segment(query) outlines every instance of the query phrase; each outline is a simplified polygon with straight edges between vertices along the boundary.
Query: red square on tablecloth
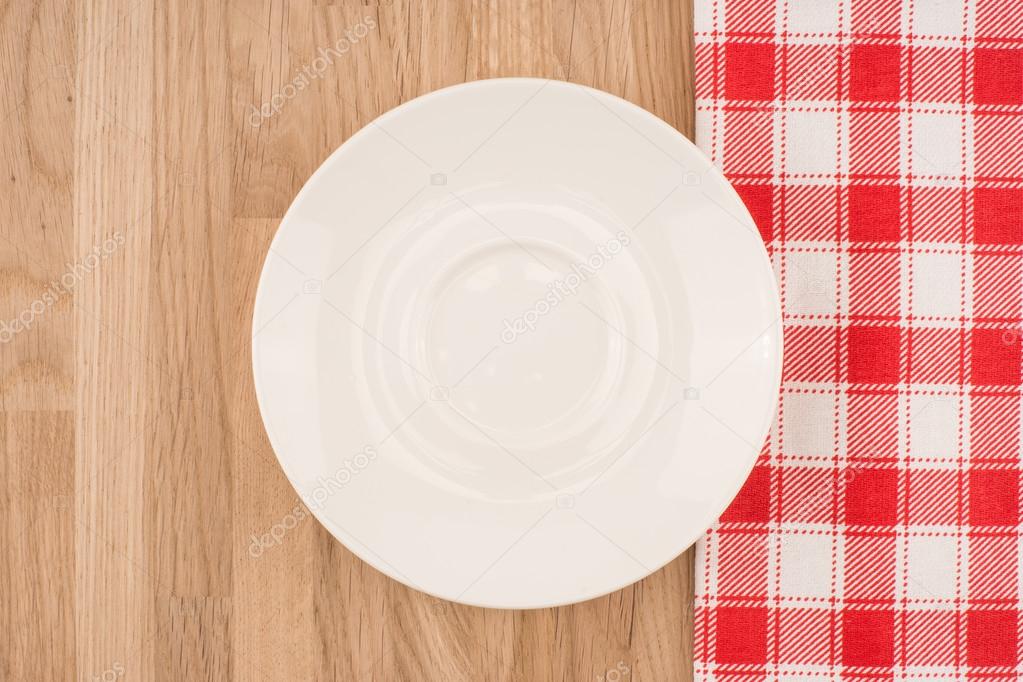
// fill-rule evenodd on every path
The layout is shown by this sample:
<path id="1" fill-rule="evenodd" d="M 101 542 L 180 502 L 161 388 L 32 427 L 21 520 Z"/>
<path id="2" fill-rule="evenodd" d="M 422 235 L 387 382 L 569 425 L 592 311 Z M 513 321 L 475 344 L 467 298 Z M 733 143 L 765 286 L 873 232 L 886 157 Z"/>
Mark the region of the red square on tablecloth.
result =
<path id="1" fill-rule="evenodd" d="M 1023 50 L 1011 47 L 1001 48 L 979 48 L 974 49 L 974 70 L 973 77 L 974 101 L 979 104 L 999 104 L 1014 105 L 1023 103 Z"/>
<path id="2" fill-rule="evenodd" d="M 897 519 L 897 489 L 898 471 L 894 469 L 862 468 L 851 469 L 851 474 L 846 476 L 845 509 L 845 522 L 851 525 L 887 526 L 895 525 Z"/>
<path id="3" fill-rule="evenodd" d="M 976 328 L 971 331 L 971 382 L 976 385 L 1016 385 L 1020 383 L 1020 335 L 1014 329 Z"/>
<path id="4" fill-rule="evenodd" d="M 897 101 L 900 97 L 900 47 L 893 45 L 874 45 L 854 44 L 851 49 L 849 65 L 849 99 L 861 101 Z"/>
<path id="5" fill-rule="evenodd" d="M 848 379 L 851 383 L 892 384 L 898 383 L 900 378 L 900 329 L 896 327 L 866 326 L 851 325 L 847 331 Z"/>
<path id="6" fill-rule="evenodd" d="M 1014 610 L 983 610 L 978 608 L 967 611 L 967 631 L 966 654 L 967 662 L 972 666 L 1015 666 L 1017 662 L 1017 645 L 1018 613 Z"/>
<path id="7" fill-rule="evenodd" d="M 721 606 L 716 609 L 716 661 L 720 663 L 747 664 L 762 664 L 766 662 L 767 642 L 767 616 L 768 612 L 766 607 L 743 607 Z"/>
<path id="8" fill-rule="evenodd" d="M 894 613 L 888 609 L 866 610 L 856 610 L 847 608 L 842 614 L 842 664 L 849 666 L 890 666 L 893 662 L 894 625 Z"/>
<path id="9" fill-rule="evenodd" d="M 900 190 L 898 186 L 853 185 L 848 188 L 849 232 L 849 240 L 856 242 L 897 242 L 900 238 L 900 224 L 902 216 L 900 205 Z"/>
<path id="10" fill-rule="evenodd" d="M 1023 188 L 974 188 L 973 193 L 974 215 L 974 241 L 979 244 L 1004 245 L 1016 245 L 1023 244 Z"/>
<path id="11" fill-rule="evenodd" d="M 756 100 L 772 100 L 775 92 L 774 86 L 776 70 L 775 65 L 775 49 L 772 43 L 752 43 L 730 42 L 725 47 L 725 94 L 728 99 L 745 101 Z"/>
<path id="12" fill-rule="evenodd" d="M 770 517 L 770 468 L 763 466 L 755 466 L 741 489 L 721 518 L 721 522 L 767 522 Z"/>
<path id="13" fill-rule="evenodd" d="M 969 523 L 975 527 L 998 526 L 1014 526 L 1019 523 L 1018 486 L 1019 472 L 1015 469 L 974 469 L 969 472 Z"/>
<path id="14" fill-rule="evenodd" d="M 735 184 L 734 188 L 746 206 L 754 220 L 763 240 L 769 243 L 773 238 L 773 186 L 765 184 Z"/>

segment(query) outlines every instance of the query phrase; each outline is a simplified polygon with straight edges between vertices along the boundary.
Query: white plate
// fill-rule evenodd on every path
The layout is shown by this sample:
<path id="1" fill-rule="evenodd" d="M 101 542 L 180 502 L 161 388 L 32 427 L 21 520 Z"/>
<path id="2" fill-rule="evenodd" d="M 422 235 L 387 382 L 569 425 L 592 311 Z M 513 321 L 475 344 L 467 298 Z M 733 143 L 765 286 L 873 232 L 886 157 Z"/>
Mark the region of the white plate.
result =
<path id="1" fill-rule="evenodd" d="M 752 219 L 729 184 L 680 133 L 653 115 L 617 97 L 573 84 L 533 79 L 500 79 L 469 83 L 433 92 L 383 114 L 331 155 L 304 186 L 281 224 L 263 268 L 254 311 L 253 367 L 260 410 L 278 460 L 297 492 L 327 529 L 362 559 L 396 580 L 439 597 L 487 607 L 534 608 L 581 601 L 624 587 L 675 558 L 715 521 L 745 481 L 770 425 L 779 388 L 781 349 L 778 296 L 768 258 Z"/>

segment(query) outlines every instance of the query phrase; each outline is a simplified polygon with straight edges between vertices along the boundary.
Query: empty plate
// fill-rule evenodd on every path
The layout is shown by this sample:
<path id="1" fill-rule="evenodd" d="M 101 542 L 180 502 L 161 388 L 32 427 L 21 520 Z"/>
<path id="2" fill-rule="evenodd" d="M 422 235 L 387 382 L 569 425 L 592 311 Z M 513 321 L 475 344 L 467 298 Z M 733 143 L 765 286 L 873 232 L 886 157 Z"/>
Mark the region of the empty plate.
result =
<path id="1" fill-rule="evenodd" d="M 773 417 L 780 379 L 781 341 L 778 297 L 768 257 L 751 217 L 727 181 L 681 133 L 646 111 L 612 95 L 570 83 L 535 79 L 495 79 L 430 92 L 383 115 L 347 140 L 309 179 L 286 214 L 266 258 L 256 298 L 252 348 L 254 377 L 262 417 L 279 462 L 304 503 L 330 532 L 363 560 L 402 583 L 442 598 L 487 607 L 532 608 L 582 601 L 627 586 L 680 555 L 720 516 L 751 470 Z"/>

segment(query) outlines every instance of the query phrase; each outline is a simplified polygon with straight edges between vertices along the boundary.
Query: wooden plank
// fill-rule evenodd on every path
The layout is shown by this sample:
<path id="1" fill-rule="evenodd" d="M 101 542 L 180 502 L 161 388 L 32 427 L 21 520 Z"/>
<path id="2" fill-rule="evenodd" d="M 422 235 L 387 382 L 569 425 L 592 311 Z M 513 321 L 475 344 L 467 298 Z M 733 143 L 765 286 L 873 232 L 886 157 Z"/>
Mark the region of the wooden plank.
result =
<path id="1" fill-rule="evenodd" d="M 0 442 L 3 454 L 0 464 L 0 540 L 4 549 L 0 562 L 0 674 L 4 680 L 73 679 L 78 675 L 75 630 L 75 366 L 72 303 L 82 275 L 73 272 L 62 282 L 68 262 L 75 260 L 72 197 L 74 182 L 74 70 L 67 68 L 67 58 L 75 54 L 74 16 L 61 2 L 7 5 L 0 17 L 0 79 L 5 95 L 0 111 L 4 131 L 0 143 L 3 171 L 0 175 Z"/>
<path id="2" fill-rule="evenodd" d="M 0 674 L 5 679 L 74 679 L 77 674 L 75 650 L 74 535 L 74 415 L 69 412 L 38 411 L 16 411 L 3 413 L 2 442 L 6 456 L 0 466 L 0 531 L 6 550 L 0 568 L 0 611 L 7 626 L 0 630 Z"/>
<path id="3" fill-rule="evenodd" d="M 148 321 L 153 333 L 147 347 L 168 379 L 148 382 L 147 392 L 151 406 L 170 398 L 170 404 L 153 420 L 151 446 L 146 454 L 144 484 L 146 547 L 154 581 L 155 629 L 162 634 L 152 642 L 156 680 L 232 679 L 231 619 L 233 612 L 231 543 L 233 516 L 231 460 L 235 446 L 227 420 L 225 371 L 231 351 L 240 344 L 219 323 L 232 306 L 232 290 L 226 289 L 237 254 L 230 253 L 230 164 L 223 163 L 231 138 L 226 7 L 221 4 L 174 0 L 154 4 L 154 86 L 153 131 L 155 200 L 149 256 Z"/>
<path id="4" fill-rule="evenodd" d="M 75 569 L 77 662 L 82 678 L 91 679 L 114 673 L 141 680 L 152 680 L 153 666 L 150 644 L 155 636 L 152 605 L 154 581 L 147 551 L 144 512 L 144 462 L 152 438 L 148 422 L 163 406 L 149 404 L 145 388 L 159 371 L 149 350 L 146 295 L 149 287 L 149 252 L 152 206 L 154 202 L 152 128 L 152 4 L 121 0 L 89 0 L 76 5 L 77 34 L 74 207 L 76 252 L 87 253 L 113 239 L 117 247 L 75 290 L 75 344 L 76 564 Z"/>

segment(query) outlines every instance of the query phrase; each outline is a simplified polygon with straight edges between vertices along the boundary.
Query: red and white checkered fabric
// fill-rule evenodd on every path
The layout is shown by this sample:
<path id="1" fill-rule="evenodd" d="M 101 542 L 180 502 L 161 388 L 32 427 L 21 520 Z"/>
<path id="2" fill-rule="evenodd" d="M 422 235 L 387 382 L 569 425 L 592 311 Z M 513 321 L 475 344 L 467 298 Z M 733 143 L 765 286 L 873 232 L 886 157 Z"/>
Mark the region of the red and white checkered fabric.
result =
<path id="1" fill-rule="evenodd" d="M 1023 678 L 1021 602 L 1021 323 L 1023 319 L 1023 2 L 1019 0 L 696 0 L 697 142 L 728 175 L 759 225 L 777 272 L 784 316 L 785 356 L 779 414 L 753 475 L 721 521 L 697 547 L 696 678 L 705 682 L 868 680 L 1015 680 Z"/>

